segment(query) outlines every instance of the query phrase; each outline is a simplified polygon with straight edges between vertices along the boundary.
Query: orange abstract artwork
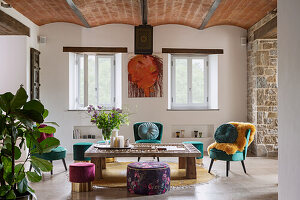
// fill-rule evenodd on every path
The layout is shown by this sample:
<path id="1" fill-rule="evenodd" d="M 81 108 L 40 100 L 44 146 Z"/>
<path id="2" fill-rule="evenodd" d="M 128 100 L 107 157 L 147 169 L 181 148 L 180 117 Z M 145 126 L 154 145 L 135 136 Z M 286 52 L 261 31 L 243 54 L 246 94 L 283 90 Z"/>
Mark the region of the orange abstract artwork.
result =
<path id="1" fill-rule="evenodd" d="M 152 55 L 135 55 L 128 63 L 128 94 L 129 98 L 142 97 L 162 97 L 162 85 L 163 65 L 162 58 Z"/>

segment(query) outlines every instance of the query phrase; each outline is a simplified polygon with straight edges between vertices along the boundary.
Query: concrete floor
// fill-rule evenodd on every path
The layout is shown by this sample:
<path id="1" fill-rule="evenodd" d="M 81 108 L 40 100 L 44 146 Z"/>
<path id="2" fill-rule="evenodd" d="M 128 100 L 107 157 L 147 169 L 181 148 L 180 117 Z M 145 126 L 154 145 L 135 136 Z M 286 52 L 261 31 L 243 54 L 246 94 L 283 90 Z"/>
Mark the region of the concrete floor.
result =
<path id="1" fill-rule="evenodd" d="M 42 182 L 36 183 L 31 183 L 32 187 L 35 189 L 38 199 L 45 200 L 50 200 L 71 199 L 75 200 L 80 199 L 84 200 L 117 199 L 166 199 L 170 200 L 181 199 L 195 199 L 212 200 L 243 199 L 241 200 L 250 199 L 257 200 L 261 199 L 265 200 L 270 199 L 277 199 L 278 176 L 277 177 L 278 165 L 278 159 L 266 158 L 248 157 L 245 162 L 248 174 L 244 174 L 241 163 L 239 162 L 231 162 L 231 170 L 227 179 L 225 172 L 226 162 L 220 161 L 215 162 L 211 172 L 216 175 L 216 178 L 208 183 L 200 184 L 183 188 L 170 188 L 172 190 L 163 195 L 145 196 L 134 195 L 127 192 L 126 188 L 96 188 L 91 192 L 77 193 L 71 192 L 71 185 L 68 181 L 68 172 L 64 171 L 63 165 L 61 161 L 54 161 L 54 175 L 52 176 L 48 173 L 44 173 Z M 208 169 L 210 161 L 209 157 L 205 156 L 203 160 L 204 168 Z M 136 158 L 118 158 L 118 161 L 136 161 Z M 71 155 L 68 155 L 66 160 L 68 165 L 73 162 Z M 171 158 L 161 158 L 161 161 L 177 161 L 177 159 Z M 148 158 L 142 158 L 142 161 L 150 159 Z"/>

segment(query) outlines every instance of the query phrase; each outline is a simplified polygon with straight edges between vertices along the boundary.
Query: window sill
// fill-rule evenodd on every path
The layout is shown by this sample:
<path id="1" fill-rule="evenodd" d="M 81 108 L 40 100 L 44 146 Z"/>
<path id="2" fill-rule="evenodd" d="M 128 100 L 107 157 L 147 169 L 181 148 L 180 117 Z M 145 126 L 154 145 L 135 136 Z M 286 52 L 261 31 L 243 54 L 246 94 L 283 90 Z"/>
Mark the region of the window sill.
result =
<path id="1" fill-rule="evenodd" d="M 218 111 L 221 109 L 167 109 L 167 111 Z"/>

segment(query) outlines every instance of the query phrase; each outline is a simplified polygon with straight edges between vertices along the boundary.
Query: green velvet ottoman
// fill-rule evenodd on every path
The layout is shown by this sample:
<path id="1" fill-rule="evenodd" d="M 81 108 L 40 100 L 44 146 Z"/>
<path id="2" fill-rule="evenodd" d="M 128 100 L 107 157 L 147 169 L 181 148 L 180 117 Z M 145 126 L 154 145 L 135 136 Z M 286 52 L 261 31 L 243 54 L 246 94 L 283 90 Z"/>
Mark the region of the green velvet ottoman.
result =
<path id="1" fill-rule="evenodd" d="M 92 146 L 93 143 L 87 142 L 79 142 L 81 143 L 77 143 L 73 145 L 73 160 L 76 161 L 89 161 L 92 159 L 89 157 L 84 157 L 84 154 L 87 149 L 91 146 Z"/>
<path id="2" fill-rule="evenodd" d="M 201 157 L 197 157 L 196 159 L 202 159 L 203 157 L 203 143 L 199 141 L 186 141 L 182 143 L 187 143 L 191 144 L 198 149 L 201 153 Z"/>

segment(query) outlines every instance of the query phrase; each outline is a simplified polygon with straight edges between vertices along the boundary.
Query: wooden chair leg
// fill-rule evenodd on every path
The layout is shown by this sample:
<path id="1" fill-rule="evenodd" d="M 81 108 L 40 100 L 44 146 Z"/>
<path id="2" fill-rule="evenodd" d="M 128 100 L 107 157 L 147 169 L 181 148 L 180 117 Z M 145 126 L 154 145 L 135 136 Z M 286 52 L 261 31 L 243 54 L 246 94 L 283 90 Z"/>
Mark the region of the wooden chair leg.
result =
<path id="1" fill-rule="evenodd" d="M 228 174 L 230 166 L 230 161 L 226 161 L 226 177 L 228 177 Z"/>
<path id="2" fill-rule="evenodd" d="M 158 163 L 160 161 L 158 156 L 157 159 Z"/>
<path id="3" fill-rule="evenodd" d="M 52 165 L 51 175 L 53 175 L 53 167 Z M 53 166 L 53 164 L 52 159 L 51 161 L 50 161 Z"/>
<path id="4" fill-rule="evenodd" d="M 140 161 L 140 157 L 138 157 L 138 163 Z"/>
<path id="5" fill-rule="evenodd" d="M 245 165 L 243 159 L 241 162 L 243 167 L 243 169 L 246 175 L 247 172 L 246 171 Z"/>
<path id="6" fill-rule="evenodd" d="M 66 172 L 67 170 L 67 168 L 66 163 L 64 158 L 63 157 L 62 161 L 64 165 Z"/>
<path id="7" fill-rule="evenodd" d="M 208 172 L 209 174 L 211 171 L 211 169 L 213 165 L 214 161 L 214 159 L 211 159 L 211 161 Z"/>

